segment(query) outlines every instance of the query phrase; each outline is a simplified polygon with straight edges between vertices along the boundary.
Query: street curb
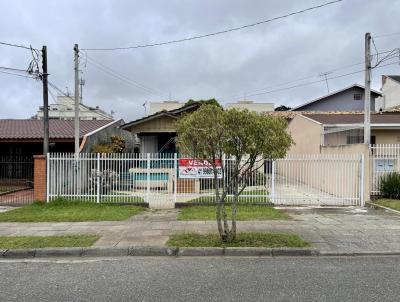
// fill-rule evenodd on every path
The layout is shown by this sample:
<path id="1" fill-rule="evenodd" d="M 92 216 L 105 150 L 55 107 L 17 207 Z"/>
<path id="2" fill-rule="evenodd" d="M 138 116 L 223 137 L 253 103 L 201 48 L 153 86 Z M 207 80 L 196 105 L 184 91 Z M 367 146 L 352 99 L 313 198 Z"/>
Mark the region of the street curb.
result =
<path id="1" fill-rule="evenodd" d="M 141 247 L 117 248 L 87 247 L 89 248 L 49 248 L 27 249 L 16 249 L 0 250 L 0 258 L 46 258 L 69 257 L 103 257 L 144 256 L 189 257 L 225 256 L 288 256 L 317 256 L 320 254 L 319 250 L 312 248 L 259 248 L 255 247 L 243 248 L 239 247 L 225 248 L 201 247 L 171 247 L 149 246 Z"/>
<path id="2" fill-rule="evenodd" d="M 211 256 L 246 257 L 285 257 L 289 256 L 293 257 L 326 256 L 393 256 L 400 255 L 400 251 L 357 252 L 324 252 L 314 248 L 266 248 L 250 247 L 246 248 L 240 247 L 219 248 L 205 247 L 174 247 L 144 246 L 142 247 L 116 248 L 102 247 L 74 248 L 50 248 L 28 249 L 0 249 L 0 258 L 17 259 L 46 258 L 54 258 L 77 257 L 83 258 L 94 257 L 145 257 L 149 256 L 180 257 L 207 257 Z"/>
<path id="3" fill-rule="evenodd" d="M 320 256 L 366 256 L 400 256 L 400 251 L 378 251 L 374 252 L 320 252 Z"/>
<path id="4" fill-rule="evenodd" d="M 381 205 L 375 204 L 377 203 L 370 202 L 366 202 L 366 203 L 369 207 L 378 208 L 394 213 L 398 215 L 400 215 L 400 211 L 395 210 Z"/>

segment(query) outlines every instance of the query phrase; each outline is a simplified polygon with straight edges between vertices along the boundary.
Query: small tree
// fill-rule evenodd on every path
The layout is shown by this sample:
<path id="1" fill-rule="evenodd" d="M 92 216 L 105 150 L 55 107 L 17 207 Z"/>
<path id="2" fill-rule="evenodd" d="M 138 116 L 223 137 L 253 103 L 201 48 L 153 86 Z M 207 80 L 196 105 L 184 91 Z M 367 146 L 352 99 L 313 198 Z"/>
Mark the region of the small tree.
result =
<path id="1" fill-rule="evenodd" d="M 242 110 L 230 109 L 225 111 L 220 107 L 212 105 L 203 105 L 196 111 L 181 118 L 177 123 L 178 143 L 181 152 L 186 152 L 195 157 L 208 161 L 214 170 L 214 186 L 216 202 L 216 221 L 221 240 L 227 242 L 235 240 L 237 229 L 236 219 L 239 197 L 248 184 L 246 177 L 262 166 L 265 158 L 272 159 L 283 157 L 293 142 L 291 136 L 286 132 L 287 124 L 283 118 Z M 233 192 L 232 207 L 232 219 L 230 228 L 227 217 L 226 203 L 228 192 Z M 233 159 L 233 164 L 230 168 L 229 178 L 225 177 L 226 169 L 224 161 L 220 161 L 224 156 Z M 218 163 L 222 164 L 222 182 L 218 181 Z"/>

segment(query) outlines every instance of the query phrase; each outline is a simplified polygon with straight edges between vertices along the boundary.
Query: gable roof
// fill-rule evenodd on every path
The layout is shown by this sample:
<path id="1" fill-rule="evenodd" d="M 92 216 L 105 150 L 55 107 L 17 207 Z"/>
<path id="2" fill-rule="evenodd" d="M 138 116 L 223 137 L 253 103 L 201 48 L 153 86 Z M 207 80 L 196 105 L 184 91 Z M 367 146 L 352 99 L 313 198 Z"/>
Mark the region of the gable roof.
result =
<path id="1" fill-rule="evenodd" d="M 324 99 L 331 96 L 338 94 L 350 89 L 356 88 L 365 89 L 362 85 L 355 83 L 355 84 L 333 92 L 318 98 L 302 104 L 291 109 L 288 111 L 294 111 L 305 106 L 309 105 Z M 376 95 L 377 96 L 382 96 L 381 92 L 371 89 L 371 93 Z"/>
<path id="2" fill-rule="evenodd" d="M 0 122 L 0 140 L 42 140 L 44 136 L 43 120 L 25 119 L 2 119 Z M 50 139 L 59 139 L 74 140 L 74 120 L 50 120 L 49 122 L 49 133 Z M 85 135 L 107 125 L 116 122 L 111 120 L 80 120 L 80 135 L 81 139 Z"/>
<path id="3" fill-rule="evenodd" d="M 302 114 L 311 119 L 321 123 L 325 125 L 356 124 L 362 124 L 364 121 L 364 117 L 363 113 L 337 113 L 339 114 L 331 113 L 315 113 L 311 114 Z M 375 114 L 371 114 L 371 124 L 400 124 L 400 113 L 383 113 L 381 114 L 377 113 Z"/>
<path id="4" fill-rule="evenodd" d="M 194 103 L 186 105 L 185 105 L 179 108 L 167 111 L 168 110 L 163 110 L 155 113 L 138 119 L 127 123 L 121 126 L 121 129 L 126 129 L 132 126 L 134 126 L 154 119 L 165 116 L 170 118 L 177 119 L 179 116 L 181 114 L 192 109 L 196 109 L 202 104 L 198 103 Z"/>

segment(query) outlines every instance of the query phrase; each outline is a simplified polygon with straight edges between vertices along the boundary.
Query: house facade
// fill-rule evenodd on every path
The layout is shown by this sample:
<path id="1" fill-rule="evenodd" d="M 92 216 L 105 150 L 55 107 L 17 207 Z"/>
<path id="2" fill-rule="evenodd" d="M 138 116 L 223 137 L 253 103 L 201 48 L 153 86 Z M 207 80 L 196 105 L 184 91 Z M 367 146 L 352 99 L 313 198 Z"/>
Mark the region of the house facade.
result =
<path id="1" fill-rule="evenodd" d="M 142 118 L 132 121 L 121 126 L 121 129 L 129 131 L 138 139 L 139 145 L 139 153 L 174 153 L 177 151 L 175 139 L 176 137 L 176 122 L 180 115 L 192 112 L 198 109 L 200 105 L 199 103 L 193 103 L 191 104 L 182 106 L 182 107 L 168 111 L 164 110 Z"/>
<path id="2" fill-rule="evenodd" d="M 33 157 L 33 155 L 42 154 L 43 148 L 43 121 L 30 119 L 2 119 L 0 122 L 0 156 L 24 156 Z M 123 135 L 126 140 L 130 140 L 127 145 L 134 147 L 133 136 L 128 132 L 123 133 L 118 127 L 125 122 L 122 120 L 113 121 L 107 120 L 82 120 L 80 123 L 80 148 L 81 152 L 90 152 L 91 147 L 95 144 L 100 143 L 106 143 L 111 135 Z M 74 152 L 74 121 L 64 120 L 49 120 L 49 152 Z"/>
<path id="3" fill-rule="evenodd" d="M 364 115 L 361 113 L 305 113 L 298 113 L 289 122 L 288 130 L 291 134 L 295 142 L 289 153 L 294 154 L 319 154 L 322 147 L 331 146 L 342 146 L 363 143 L 364 138 L 363 123 Z M 400 144 L 400 113 L 395 112 L 371 113 L 371 144 Z"/>
<path id="4" fill-rule="evenodd" d="M 400 75 L 382 75 L 382 86 L 381 90 L 383 95 L 377 99 L 377 103 L 378 109 L 385 111 L 395 109 L 400 109 Z"/>
<path id="5" fill-rule="evenodd" d="M 353 85 L 318 98 L 305 103 L 294 108 L 290 111 L 313 112 L 328 112 L 343 111 L 362 112 L 364 109 L 364 86 L 357 84 L 353 84 Z M 377 98 L 383 95 L 379 92 L 371 89 L 371 111 L 375 111 L 376 108 L 375 103 Z"/>
<path id="6" fill-rule="evenodd" d="M 48 113 L 49 115 L 49 119 L 66 120 L 73 120 L 75 115 L 75 102 L 73 96 L 57 96 L 57 102 L 49 105 L 49 109 Z M 107 113 L 103 110 L 98 107 L 92 107 L 85 105 L 81 102 L 79 105 L 79 120 L 113 120 L 112 115 Z M 43 119 L 43 106 L 40 106 L 38 112 L 31 118 L 41 120 Z"/>

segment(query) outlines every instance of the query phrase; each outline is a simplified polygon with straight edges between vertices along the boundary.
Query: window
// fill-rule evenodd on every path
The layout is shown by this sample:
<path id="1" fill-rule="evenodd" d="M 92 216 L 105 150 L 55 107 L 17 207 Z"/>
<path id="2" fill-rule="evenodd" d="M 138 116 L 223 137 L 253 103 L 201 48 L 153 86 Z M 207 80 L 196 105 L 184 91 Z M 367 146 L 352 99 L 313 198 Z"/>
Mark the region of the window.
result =
<path id="1" fill-rule="evenodd" d="M 351 135 L 347 136 L 347 144 L 352 144 L 363 143 L 363 135 Z"/>
<path id="2" fill-rule="evenodd" d="M 359 93 L 355 93 L 353 96 L 354 100 L 362 100 L 362 95 Z"/>

